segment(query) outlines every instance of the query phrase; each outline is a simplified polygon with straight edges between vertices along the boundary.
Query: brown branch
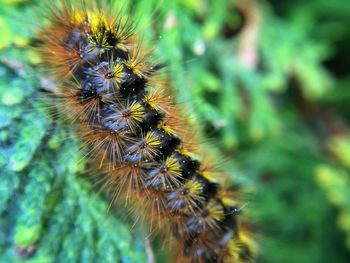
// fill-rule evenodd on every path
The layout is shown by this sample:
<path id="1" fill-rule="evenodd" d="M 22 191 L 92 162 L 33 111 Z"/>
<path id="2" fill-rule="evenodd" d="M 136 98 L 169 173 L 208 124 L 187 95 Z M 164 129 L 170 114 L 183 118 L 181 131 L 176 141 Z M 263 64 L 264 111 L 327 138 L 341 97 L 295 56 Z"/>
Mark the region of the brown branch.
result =
<path id="1" fill-rule="evenodd" d="M 13 70 L 18 76 L 22 77 L 26 75 L 27 71 L 25 70 L 25 66 L 20 62 L 14 59 L 3 57 L 1 59 L 0 57 L 0 62 L 7 66 L 9 68 Z M 51 79 L 38 75 L 38 78 L 40 82 L 41 88 L 47 91 L 56 94 L 60 93 L 58 88 Z"/>
<path id="2" fill-rule="evenodd" d="M 245 20 L 245 23 L 240 35 L 240 38 L 238 50 L 238 57 L 244 65 L 251 69 L 257 68 L 258 60 L 258 39 L 261 21 L 261 10 L 256 0 L 239 0 L 237 4 L 237 8 L 242 13 Z"/>
<path id="3" fill-rule="evenodd" d="M 151 243 L 149 238 L 145 238 L 144 243 L 145 248 L 147 256 L 147 263 L 156 263 L 155 257 L 154 254 Z"/>

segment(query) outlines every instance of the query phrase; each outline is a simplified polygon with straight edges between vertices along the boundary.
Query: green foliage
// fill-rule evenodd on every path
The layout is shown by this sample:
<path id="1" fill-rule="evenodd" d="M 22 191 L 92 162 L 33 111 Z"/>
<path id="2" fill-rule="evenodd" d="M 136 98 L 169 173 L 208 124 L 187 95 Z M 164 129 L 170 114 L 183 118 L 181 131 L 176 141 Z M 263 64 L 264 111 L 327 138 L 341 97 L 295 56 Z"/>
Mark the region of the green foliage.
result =
<path id="1" fill-rule="evenodd" d="M 155 57 L 165 63 L 175 91 L 175 97 L 195 125 L 204 127 L 203 138 L 210 138 L 224 160 L 228 160 L 224 166 L 232 173 L 231 180 L 253 194 L 243 211 L 251 217 L 261 237 L 259 262 L 278 263 L 282 262 L 321 263 L 331 261 L 337 263 L 347 262 L 350 255 L 350 186 L 349 182 L 350 156 L 349 138 L 350 98 L 350 30 L 350 6 L 340 0 L 236 1 L 189 1 L 179 0 L 175 1 L 137 0 L 126 10 L 136 18 L 146 40 L 155 40 Z M 72 132 L 50 116 L 47 105 L 43 107 L 37 91 L 40 85 L 35 65 L 37 57 L 26 45 L 36 25 L 26 21 L 35 21 L 36 9 L 27 1 L 4 1 L 12 4 L 1 4 L 0 19 L 0 137 L 0 262 L 24 261 L 23 256 L 36 249 L 36 253 L 27 257 L 26 262 L 52 262 L 53 258 L 60 262 L 114 262 L 117 258 L 124 262 L 145 262 L 141 237 L 135 240 L 115 214 L 107 214 L 108 201 L 98 195 L 85 174 L 84 162 L 78 162 L 82 156 Z M 8 59 L 18 61 L 25 69 L 10 70 Z M 129 6 L 117 0 L 116 5 Z"/>
<path id="2" fill-rule="evenodd" d="M 349 174 L 344 170 L 338 170 L 332 167 L 323 165 L 317 168 L 317 178 L 321 186 L 325 189 L 327 196 L 331 203 L 338 207 L 341 211 L 338 218 L 338 223 L 340 227 L 344 230 L 347 235 L 346 244 L 349 249 L 350 247 L 350 192 L 349 194 L 350 183 Z"/>

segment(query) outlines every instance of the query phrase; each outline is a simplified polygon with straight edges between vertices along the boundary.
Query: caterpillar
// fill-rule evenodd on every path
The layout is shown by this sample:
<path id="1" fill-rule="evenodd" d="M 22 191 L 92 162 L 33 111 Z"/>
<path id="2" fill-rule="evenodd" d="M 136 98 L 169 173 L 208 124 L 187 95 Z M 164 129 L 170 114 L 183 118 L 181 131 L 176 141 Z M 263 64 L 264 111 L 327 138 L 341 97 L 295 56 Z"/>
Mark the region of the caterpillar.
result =
<path id="1" fill-rule="evenodd" d="M 62 5 L 51 7 L 50 25 L 43 27 L 39 35 L 41 40 L 39 51 L 46 67 L 51 69 L 53 78 L 59 83 L 57 106 L 62 110 L 62 115 L 72 120 L 77 134 L 83 142 L 90 149 L 89 156 L 96 170 L 102 172 L 103 188 L 112 193 L 112 199 L 124 202 L 132 207 L 135 213 L 143 217 L 148 225 L 157 227 L 162 236 L 169 239 L 175 262 L 212 263 L 216 262 L 223 263 L 235 262 L 242 263 L 253 261 L 253 251 L 249 229 L 241 222 L 235 192 L 221 186 L 218 182 L 223 173 L 217 171 L 209 161 L 205 161 L 204 153 L 193 148 L 197 143 L 186 118 L 171 97 L 171 84 L 163 79 L 160 72 L 161 65 L 150 61 L 151 51 L 142 45 L 131 19 L 103 4 L 87 3 L 76 5 L 63 1 Z"/>

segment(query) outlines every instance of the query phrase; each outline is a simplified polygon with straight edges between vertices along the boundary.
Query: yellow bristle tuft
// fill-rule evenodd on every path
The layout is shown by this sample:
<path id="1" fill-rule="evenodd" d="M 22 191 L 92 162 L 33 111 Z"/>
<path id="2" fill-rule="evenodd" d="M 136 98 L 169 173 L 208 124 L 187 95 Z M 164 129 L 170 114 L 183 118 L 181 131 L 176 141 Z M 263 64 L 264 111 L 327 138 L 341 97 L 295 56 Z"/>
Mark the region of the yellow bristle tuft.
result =
<path id="1" fill-rule="evenodd" d="M 129 117 L 138 122 L 142 122 L 141 121 L 145 113 L 144 107 L 139 103 L 137 102 L 133 102 L 129 108 L 130 109 L 130 113 Z"/>
<path id="2" fill-rule="evenodd" d="M 145 137 L 145 141 L 149 147 L 154 148 L 159 147 L 160 143 L 161 143 L 157 135 L 153 132 L 148 132 Z"/>
<path id="3" fill-rule="evenodd" d="M 165 162 L 165 167 L 168 172 L 169 172 L 173 175 L 177 177 L 181 177 L 181 169 L 179 164 L 177 160 L 172 156 L 171 156 L 167 158 Z"/>
<path id="4" fill-rule="evenodd" d="M 224 217 L 224 213 L 222 205 L 221 205 L 217 202 L 213 200 L 210 200 L 208 204 L 207 203 L 206 208 L 210 217 L 214 219 L 216 221 L 221 221 Z"/>

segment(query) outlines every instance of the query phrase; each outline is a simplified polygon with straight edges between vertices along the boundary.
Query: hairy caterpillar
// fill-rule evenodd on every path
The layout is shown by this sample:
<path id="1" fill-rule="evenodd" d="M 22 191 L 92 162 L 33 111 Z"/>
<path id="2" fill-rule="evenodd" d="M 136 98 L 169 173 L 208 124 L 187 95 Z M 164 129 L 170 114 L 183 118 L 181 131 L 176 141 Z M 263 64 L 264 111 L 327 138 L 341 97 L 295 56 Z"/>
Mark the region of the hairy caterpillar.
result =
<path id="1" fill-rule="evenodd" d="M 135 212 L 143 216 L 151 226 L 156 226 L 167 237 L 171 237 L 172 250 L 176 253 L 175 262 L 243 262 L 252 262 L 252 251 L 248 232 L 240 222 L 234 194 L 217 183 L 215 178 L 221 176 L 210 163 L 204 162 L 200 151 L 193 150 L 194 138 L 178 106 L 173 103 L 169 94 L 171 90 L 170 84 L 160 79 L 158 71 L 159 65 L 147 61 L 151 53 L 142 47 L 131 22 L 127 19 L 107 8 L 85 3 L 77 6 L 64 2 L 62 7 L 53 7 L 50 19 L 51 25 L 43 29 L 40 35 L 43 43 L 40 48 L 41 55 L 47 66 L 52 69 L 60 86 L 58 106 L 63 109 L 65 116 L 74 120 L 77 132 L 86 145 L 91 149 L 90 156 L 98 170 L 105 172 L 104 187 L 111 191 L 114 199 L 120 199 L 134 207 Z"/>

